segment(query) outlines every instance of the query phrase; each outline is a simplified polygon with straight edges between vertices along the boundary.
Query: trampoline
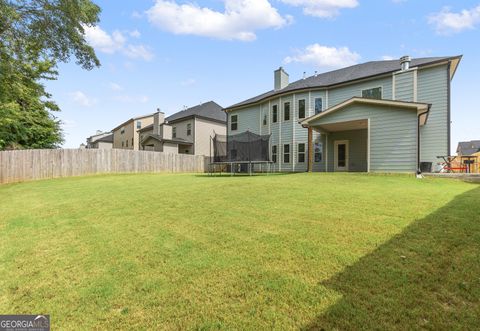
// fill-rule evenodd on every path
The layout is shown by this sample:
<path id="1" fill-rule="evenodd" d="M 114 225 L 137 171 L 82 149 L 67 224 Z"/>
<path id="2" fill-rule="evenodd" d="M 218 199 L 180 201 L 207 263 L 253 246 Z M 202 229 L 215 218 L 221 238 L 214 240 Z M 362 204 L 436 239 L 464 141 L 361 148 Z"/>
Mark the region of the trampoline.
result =
<path id="1" fill-rule="evenodd" d="M 222 135 L 216 134 L 212 139 L 210 157 L 209 174 L 220 172 L 228 172 L 232 175 L 239 173 L 247 173 L 250 175 L 257 171 L 271 173 L 271 164 L 273 163 L 270 159 L 269 151 L 270 145 L 270 135 L 259 135 L 249 131 L 233 135 Z"/>

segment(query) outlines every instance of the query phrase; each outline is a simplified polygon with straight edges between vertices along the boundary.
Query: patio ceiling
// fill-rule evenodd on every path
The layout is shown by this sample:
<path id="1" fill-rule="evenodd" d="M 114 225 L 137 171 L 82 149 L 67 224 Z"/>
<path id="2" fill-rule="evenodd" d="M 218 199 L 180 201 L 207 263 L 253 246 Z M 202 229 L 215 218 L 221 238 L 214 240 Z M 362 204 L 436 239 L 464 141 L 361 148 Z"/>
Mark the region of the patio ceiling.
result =
<path id="1" fill-rule="evenodd" d="M 367 129 L 368 127 L 368 120 L 366 119 L 362 119 L 360 120 L 356 120 L 341 122 L 330 123 L 326 123 L 319 125 L 315 127 L 316 131 L 325 132 L 330 132 L 347 131 L 354 130 Z"/>

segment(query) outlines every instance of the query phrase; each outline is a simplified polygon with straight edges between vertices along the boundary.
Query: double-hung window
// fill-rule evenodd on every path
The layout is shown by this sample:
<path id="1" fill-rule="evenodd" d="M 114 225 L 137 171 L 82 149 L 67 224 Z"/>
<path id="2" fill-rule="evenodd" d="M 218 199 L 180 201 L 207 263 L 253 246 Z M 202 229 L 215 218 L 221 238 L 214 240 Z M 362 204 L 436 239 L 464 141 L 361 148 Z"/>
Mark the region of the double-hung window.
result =
<path id="1" fill-rule="evenodd" d="M 190 136 L 192 132 L 192 126 L 189 122 L 187 125 L 187 136 Z"/>
<path id="2" fill-rule="evenodd" d="M 323 108 L 323 102 L 322 98 L 315 98 L 314 102 L 315 108 L 315 114 L 318 114 L 322 112 Z"/>
<path id="3" fill-rule="evenodd" d="M 278 107 L 277 105 L 273 105 L 272 108 L 272 123 L 277 123 L 278 117 Z"/>
<path id="4" fill-rule="evenodd" d="M 290 102 L 285 102 L 284 105 L 284 121 L 289 121 L 290 119 Z"/>
<path id="5" fill-rule="evenodd" d="M 177 137 L 176 132 L 177 127 L 176 129 L 176 127 L 172 127 L 172 138 L 176 138 Z"/>
<path id="6" fill-rule="evenodd" d="M 322 143 L 318 142 L 315 142 L 314 147 L 314 161 L 317 162 L 321 162 L 322 160 L 322 152 L 323 148 Z"/>
<path id="7" fill-rule="evenodd" d="M 273 163 L 277 163 L 277 145 L 272 145 L 272 161 Z"/>
<path id="8" fill-rule="evenodd" d="M 306 99 L 302 99 L 298 101 L 298 118 L 301 119 L 305 118 L 306 113 L 305 100 Z"/>
<path id="9" fill-rule="evenodd" d="M 231 119 L 231 121 L 230 125 L 231 131 L 236 131 L 238 128 L 238 115 L 232 115 L 230 119 Z"/>
<path id="10" fill-rule="evenodd" d="M 290 144 L 284 144 L 283 147 L 283 163 L 290 163 Z"/>
<path id="11" fill-rule="evenodd" d="M 305 143 L 300 143 L 298 144 L 298 148 L 297 155 L 298 163 L 304 163 L 305 161 Z"/>

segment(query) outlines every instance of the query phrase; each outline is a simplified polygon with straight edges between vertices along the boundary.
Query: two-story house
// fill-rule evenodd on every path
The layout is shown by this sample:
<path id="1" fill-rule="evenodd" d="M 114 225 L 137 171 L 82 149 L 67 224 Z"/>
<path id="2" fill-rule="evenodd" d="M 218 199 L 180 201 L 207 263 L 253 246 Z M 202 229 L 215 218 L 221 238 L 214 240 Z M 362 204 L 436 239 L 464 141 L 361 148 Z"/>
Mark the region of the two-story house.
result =
<path id="1" fill-rule="evenodd" d="M 85 148 L 90 149 L 112 149 L 113 147 L 113 133 L 111 132 L 107 132 L 97 131 L 96 134 L 91 136 L 86 139 L 86 143 Z"/>
<path id="2" fill-rule="evenodd" d="M 167 117 L 161 112 L 157 112 L 154 116 L 154 123 L 144 128 L 139 130 L 141 148 L 145 150 L 159 151 L 173 153 L 201 155 L 210 155 L 211 139 L 215 134 L 226 135 L 226 115 L 221 106 L 214 102 L 210 101 L 184 110 Z"/>
<path id="3" fill-rule="evenodd" d="M 274 89 L 226 108 L 228 116 L 228 135 L 248 131 L 271 135 L 270 154 L 277 171 L 347 171 L 370 172 L 415 172 L 422 162 L 438 162 L 437 156 L 450 155 L 450 84 L 462 56 L 421 58 L 412 59 L 406 55 L 399 60 L 374 61 L 316 75 L 290 83 L 288 74 L 281 68 L 274 72 Z"/>
<path id="4" fill-rule="evenodd" d="M 113 136 L 113 148 L 118 149 L 122 149 L 139 150 L 140 142 L 140 138 L 138 132 L 141 129 L 152 124 L 153 122 L 154 114 L 147 114 L 149 115 L 140 116 L 132 118 L 119 125 L 112 130 Z"/>

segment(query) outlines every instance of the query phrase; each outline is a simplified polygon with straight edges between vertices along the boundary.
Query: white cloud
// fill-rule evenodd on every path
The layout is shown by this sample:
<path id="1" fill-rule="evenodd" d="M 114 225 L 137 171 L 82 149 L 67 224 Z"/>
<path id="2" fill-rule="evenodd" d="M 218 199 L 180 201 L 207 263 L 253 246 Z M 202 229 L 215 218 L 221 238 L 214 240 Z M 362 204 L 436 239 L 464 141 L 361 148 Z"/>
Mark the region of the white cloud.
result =
<path id="1" fill-rule="evenodd" d="M 137 96 L 127 95 L 120 95 L 113 97 L 113 99 L 122 103 L 147 103 L 150 99 L 148 96 L 142 95 Z"/>
<path id="2" fill-rule="evenodd" d="M 123 53 L 128 57 L 133 59 L 140 58 L 146 61 L 148 61 L 152 60 L 154 56 L 152 52 L 146 46 L 142 45 L 135 45 L 129 44 L 123 49 Z"/>
<path id="3" fill-rule="evenodd" d="M 153 54 L 146 45 L 139 44 L 135 45 L 131 44 L 127 44 L 127 39 L 123 33 L 117 30 L 113 31 L 111 35 L 109 34 L 98 26 L 84 26 L 86 41 L 97 50 L 108 54 L 121 53 L 130 58 L 139 58 L 148 61 L 153 58 Z M 128 33 L 132 36 L 140 37 L 140 32 L 136 30 Z"/>
<path id="4" fill-rule="evenodd" d="M 126 39 L 120 31 L 116 30 L 110 35 L 98 26 L 84 26 L 85 33 L 85 37 L 87 41 L 91 46 L 100 51 L 105 53 L 112 54 L 122 49 L 126 41 Z"/>
<path id="5" fill-rule="evenodd" d="M 251 41 L 256 39 L 255 30 L 271 28 L 280 28 L 292 22 L 290 16 L 282 17 L 274 7 L 273 8 L 268 0 L 224 0 L 225 6 L 225 11 L 221 12 L 217 11 L 191 3 L 178 5 L 175 1 L 167 0 L 157 0 L 154 6 L 146 12 L 149 20 L 152 24 L 164 30 L 177 34 L 203 36 L 227 40 L 232 40 Z"/>
<path id="6" fill-rule="evenodd" d="M 88 97 L 84 92 L 80 91 L 75 91 L 69 94 L 73 101 L 79 105 L 85 107 L 90 107 L 94 106 L 97 102 L 96 99 Z"/>
<path id="7" fill-rule="evenodd" d="M 110 85 L 109 86 L 112 91 L 116 91 L 117 92 L 122 91 L 125 89 L 120 85 L 116 83 L 112 82 L 108 84 Z"/>
<path id="8" fill-rule="evenodd" d="M 141 33 L 136 29 L 131 31 L 130 30 L 129 35 L 134 38 L 139 38 L 141 35 Z"/>
<path id="9" fill-rule="evenodd" d="M 304 49 L 300 50 L 296 50 L 296 55 L 287 57 L 283 60 L 285 64 L 296 62 L 313 65 L 320 68 L 332 69 L 344 67 L 356 64 L 360 58 L 359 54 L 350 50 L 346 47 L 341 47 L 339 48 L 324 46 L 317 43 L 315 44 L 309 45 Z"/>
<path id="10" fill-rule="evenodd" d="M 457 13 L 451 12 L 449 7 L 444 7 L 440 12 L 431 14 L 428 18 L 429 24 L 433 25 L 435 30 L 438 34 L 447 35 L 458 33 L 464 30 L 470 29 L 474 29 L 477 24 L 480 24 L 480 4 L 478 6 L 469 10 L 463 10 Z"/>
<path id="11" fill-rule="evenodd" d="M 283 3 L 294 6 L 299 7 L 303 7 L 303 11 L 305 15 L 314 16 L 324 18 L 330 18 L 339 15 L 340 10 L 344 8 L 355 8 L 359 4 L 357 0 L 281 0 Z"/>
<path id="12" fill-rule="evenodd" d="M 185 80 L 180 83 L 181 85 L 186 87 L 195 85 L 196 84 L 196 80 L 192 78 L 190 78 Z"/>
<path id="13" fill-rule="evenodd" d="M 137 11 L 133 11 L 131 15 L 133 19 L 134 18 L 136 19 L 140 19 L 144 16 L 142 14 Z"/>

